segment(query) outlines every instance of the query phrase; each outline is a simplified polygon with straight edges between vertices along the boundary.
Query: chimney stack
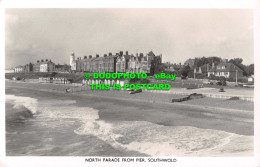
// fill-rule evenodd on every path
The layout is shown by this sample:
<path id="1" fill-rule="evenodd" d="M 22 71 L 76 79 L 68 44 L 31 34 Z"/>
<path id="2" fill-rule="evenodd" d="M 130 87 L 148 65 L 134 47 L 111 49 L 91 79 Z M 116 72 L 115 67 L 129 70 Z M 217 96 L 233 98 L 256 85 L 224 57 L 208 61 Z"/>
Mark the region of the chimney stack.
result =
<path id="1" fill-rule="evenodd" d="M 126 55 L 128 55 L 128 51 L 126 51 Z"/>
<path id="2" fill-rule="evenodd" d="M 84 59 L 87 59 L 87 56 L 84 56 Z"/>
<path id="3" fill-rule="evenodd" d="M 92 58 L 92 55 L 89 55 L 89 59 Z"/>
<path id="4" fill-rule="evenodd" d="M 109 56 L 112 56 L 112 54 L 113 53 L 109 52 Z"/>
<path id="5" fill-rule="evenodd" d="M 140 53 L 140 57 L 143 58 L 143 53 Z"/>
<path id="6" fill-rule="evenodd" d="M 107 54 L 104 54 L 104 57 L 107 57 Z"/>
<path id="7" fill-rule="evenodd" d="M 99 54 L 96 54 L 96 58 L 100 57 L 99 56 Z"/>

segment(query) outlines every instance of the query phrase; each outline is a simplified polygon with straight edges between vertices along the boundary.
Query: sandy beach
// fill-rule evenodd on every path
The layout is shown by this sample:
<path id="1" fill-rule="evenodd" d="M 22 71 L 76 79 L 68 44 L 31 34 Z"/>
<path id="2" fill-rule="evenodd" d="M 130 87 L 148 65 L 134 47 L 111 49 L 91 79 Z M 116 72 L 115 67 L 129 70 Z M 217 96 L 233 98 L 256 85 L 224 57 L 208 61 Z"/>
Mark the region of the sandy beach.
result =
<path id="1" fill-rule="evenodd" d="M 8 127 L 7 123 L 7 155 L 43 155 L 118 156 L 253 156 L 254 117 L 253 108 L 253 103 L 240 100 L 235 101 L 209 98 L 195 99 L 180 104 L 170 103 L 173 95 L 145 92 L 139 94 L 131 95 L 125 91 L 94 91 L 90 90 L 71 93 L 65 93 L 66 85 L 55 85 L 24 83 L 6 82 L 6 95 L 13 95 L 18 99 L 21 97 L 28 97 L 33 99 L 37 99 L 37 113 L 28 121 L 22 121 L 23 127 L 19 125 L 23 134 L 19 134 L 23 140 L 18 139 L 17 129 Z M 23 141 L 37 134 L 37 137 L 28 152 L 23 148 L 28 148 L 29 144 Z M 13 108 L 9 106 L 6 115 Z M 176 97 L 181 95 L 174 95 Z"/>

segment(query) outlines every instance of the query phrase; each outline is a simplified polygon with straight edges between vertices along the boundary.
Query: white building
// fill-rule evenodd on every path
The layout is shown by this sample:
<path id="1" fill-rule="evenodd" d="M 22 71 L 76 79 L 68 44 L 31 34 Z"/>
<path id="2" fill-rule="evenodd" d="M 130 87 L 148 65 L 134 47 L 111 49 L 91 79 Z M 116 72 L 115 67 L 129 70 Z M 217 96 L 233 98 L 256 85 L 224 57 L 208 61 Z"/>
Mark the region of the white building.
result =
<path id="1" fill-rule="evenodd" d="M 45 62 L 41 62 L 40 67 L 40 72 L 51 72 L 55 71 L 55 64 L 53 62 L 46 60 Z"/>
<path id="2" fill-rule="evenodd" d="M 20 65 L 21 66 L 18 66 L 14 68 L 14 72 L 17 73 L 24 72 L 25 71 L 25 67 Z"/>
<path id="3" fill-rule="evenodd" d="M 5 73 L 14 73 L 16 71 L 13 69 L 5 69 Z"/>

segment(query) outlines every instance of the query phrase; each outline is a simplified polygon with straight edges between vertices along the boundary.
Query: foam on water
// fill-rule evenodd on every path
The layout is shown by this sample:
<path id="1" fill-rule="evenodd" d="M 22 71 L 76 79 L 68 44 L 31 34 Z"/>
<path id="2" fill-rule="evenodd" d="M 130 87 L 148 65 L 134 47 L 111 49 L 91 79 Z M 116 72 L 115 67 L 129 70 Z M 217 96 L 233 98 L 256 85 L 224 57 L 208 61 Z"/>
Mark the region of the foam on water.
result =
<path id="1" fill-rule="evenodd" d="M 79 121 L 82 125 L 74 131 L 76 135 L 92 135 L 104 141 L 117 149 L 135 151 L 152 156 L 210 156 L 233 155 L 234 153 L 238 153 L 244 156 L 248 153 L 253 154 L 253 136 L 245 136 L 212 129 L 204 129 L 188 126 L 165 126 L 145 121 L 121 121 L 107 122 L 99 119 L 98 110 L 88 107 L 79 107 L 72 105 L 77 102 L 74 100 L 45 100 L 38 104 L 38 100 L 33 98 L 10 95 L 6 95 L 6 102 L 14 104 L 15 108 L 23 106 L 33 113 L 38 111 L 37 118 L 44 120 L 40 122 L 41 126 L 45 126 L 49 128 L 54 128 L 62 126 L 66 127 L 74 121 Z"/>
<path id="2" fill-rule="evenodd" d="M 5 95 L 6 102 L 9 103 L 13 104 L 14 105 L 13 108 L 17 109 L 21 108 L 25 108 L 29 110 L 32 114 L 36 114 L 38 105 L 38 100 L 33 98 L 20 96 L 10 95 Z"/>
<path id="3" fill-rule="evenodd" d="M 252 151 L 250 143 L 253 143 L 253 136 L 245 136 L 212 129 L 204 129 L 188 126 L 165 126 L 143 121 L 130 121 L 106 122 L 102 120 L 99 120 L 98 110 L 87 107 L 75 107 L 71 106 L 61 107 L 53 106 L 51 107 L 47 107 L 43 109 L 45 115 L 52 119 L 56 119 L 55 125 L 62 126 L 63 122 L 58 122 L 62 119 L 76 119 L 82 123 L 80 127 L 73 131 L 79 135 L 93 135 L 106 142 L 115 148 L 136 151 L 153 156 L 220 156 L 224 153 L 232 155 L 235 152 L 239 152 L 236 145 L 231 143 L 235 140 L 240 140 L 238 142 L 243 145 L 244 151 Z M 224 148 L 228 145 L 228 149 Z M 240 153 L 243 155 L 243 151 Z"/>

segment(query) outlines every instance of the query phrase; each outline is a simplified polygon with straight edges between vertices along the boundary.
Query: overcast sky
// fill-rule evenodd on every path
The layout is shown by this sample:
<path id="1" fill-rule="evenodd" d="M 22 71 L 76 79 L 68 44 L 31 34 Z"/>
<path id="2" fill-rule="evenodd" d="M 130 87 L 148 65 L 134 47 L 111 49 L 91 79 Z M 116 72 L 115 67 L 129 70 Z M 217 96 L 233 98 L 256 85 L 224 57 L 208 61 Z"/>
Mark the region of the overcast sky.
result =
<path id="1" fill-rule="evenodd" d="M 129 51 L 129 53 L 147 53 L 151 50 L 156 54 L 163 54 L 163 62 L 169 61 L 173 63 L 183 62 L 189 58 L 215 56 L 228 59 L 233 58 L 243 58 L 243 64 L 249 64 L 254 63 L 253 48 L 253 9 L 6 9 L 6 68 L 14 67 L 18 65 L 24 65 L 29 62 L 35 62 L 40 59 L 50 59 L 58 64 L 69 63 L 69 56 L 73 50 L 76 56 L 94 55 L 97 53 L 102 55 L 109 52 L 116 53 L 120 51 Z"/>

